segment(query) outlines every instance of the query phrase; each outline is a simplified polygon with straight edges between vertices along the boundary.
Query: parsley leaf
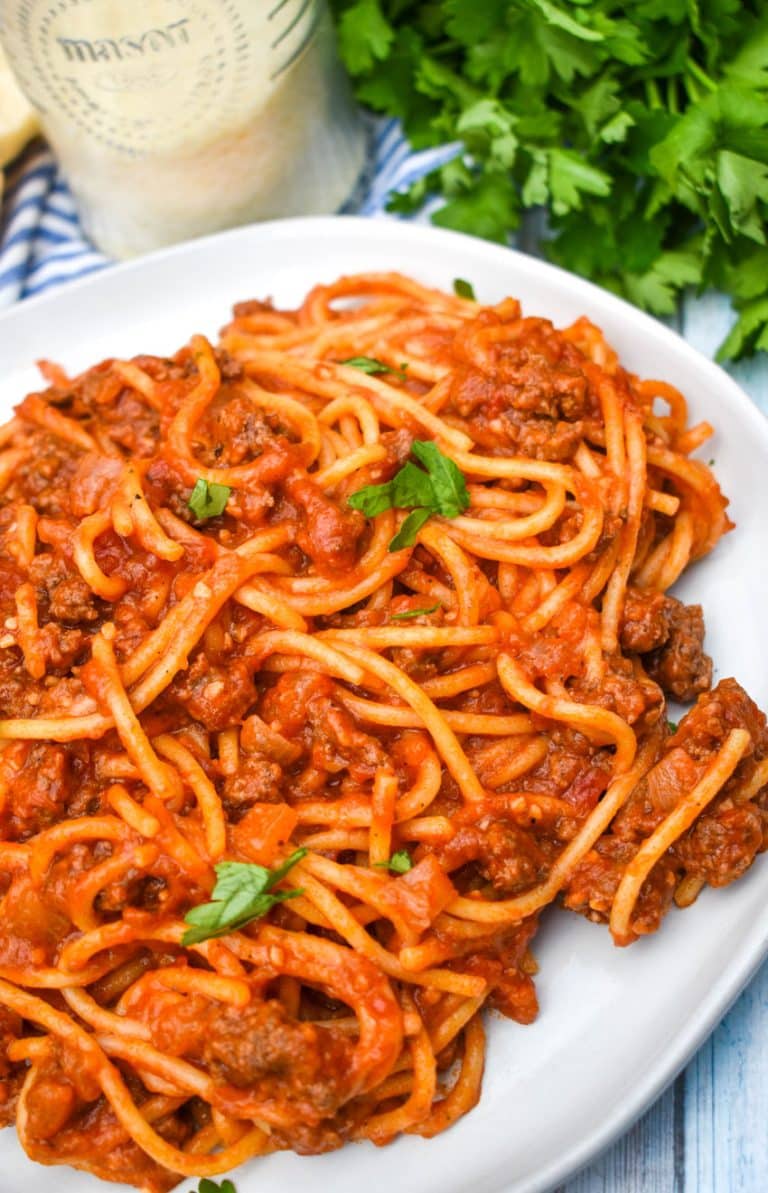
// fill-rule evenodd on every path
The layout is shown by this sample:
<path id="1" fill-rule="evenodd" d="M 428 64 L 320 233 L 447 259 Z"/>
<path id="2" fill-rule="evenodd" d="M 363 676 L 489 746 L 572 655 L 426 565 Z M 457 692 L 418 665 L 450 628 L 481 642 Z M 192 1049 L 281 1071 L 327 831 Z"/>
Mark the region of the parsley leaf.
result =
<path id="1" fill-rule="evenodd" d="M 376 61 L 386 58 L 394 37 L 394 31 L 382 12 L 378 0 L 359 0 L 343 13 L 338 24 L 338 32 L 341 50 L 350 69 L 356 74 L 370 69 Z"/>
<path id="2" fill-rule="evenodd" d="M 425 472 L 411 461 L 407 461 L 391 481 L 392 506 L 399 508 L 409 508 L 423 505 L 428 506 L 435 503 L 436 497 L 433 480 L 430 474 Z M 416 443 L 412 447 L 413 454 L 417 456 Z"/>
<path id="3" fill-rule="evenodd" d="M 567 149 L 553 148 L 549 153 L 549 182 L 552 201 L 552 209 L 555 215 L 562 215 L 581 208 L 584 195 L 608 195 L 611 190 L 611 182 L 605 172 L 589 165 L 578 153 Z"/>
<path id="4" fill-rule="evenodd" d="M 432 215 L 432 221 L 438 225 L 458 231 L 482 236 L 487 239 L 501 243 L 507 243 L 510 231 L 519 225 L 519 202 L 514 186 L 505 172 L 497 171 L 485 175 L 457 189 L 452 197 Z"/>
<path id="5" fill-rule="evenodd" d="M 348 503 L 352 508 L 358 509 L 370 517 L 391 508 L 407 508 L 432 505 L 436 503 L 436 497 L 430 475 L 408 460 L 391 481 L 384 484 L 364 487 L 349 498 Z"/>
<path id="6" fill-rule="evenodd" d="M 303 892 L 297 889 L 272 893 L 272 889 L 306 853 L 307 849 L 298 849 L 280 866 L 273 871 L 254 863 L 223 862 L 214 866 L 217 879 L 210 902 L 193 907 L 185 917 L 185 922 L 191 925 L 182 938 L 182 945 L 188 946 L 238 930 L 257 918 L 264 916 L 273 906 L 282 901 L 296 897 Z"/>
<path id="7" fill-rule="evenodd" d="M 393 498 L 393 483 L 390 481 L 382 484 L 366 486 L 351 495 L 348 499 L 347 503 L 351 508 L 359 510 L 368 517 L 373 517 L 395 506 L 395 502 Z"/>
<path id="8" fill-rule="evenodd" d="M 398 621 L 410 619 L 420 616 L 430 614 L 440 609 L 440 602 L 427 607 L 407 610 L 397 613 L 391 615 L 390 621 Z"/>
<path id="9" fill-rule="evenodd" d="M 672 734 L 676 733 L 678 728 L 678 724 L 668 719 L 667 724 L 669 730 Z"/>
<path id="10" fill-rule="evenodd" d="M 437 512 L 448 518 L 456 517 L 469 507 L 470 501 L 464 477 L 457 465 L 448 457 L 444 455 L 433 441 L 414 441 L 412 445 L 412 453 L 427 469 L 434 490 Z"/>
<path id="11" fill-rule="evenodd" d="M 468 281 L 462 278 L 456 277 L 453 282 L 454 293 L 459 297 L 471 300 L 476 301 L 476 297 L 473 285 Z"/>
<path id="12" fill-rule="evenodd" d="M 209 1178 L 201 1178 L 198 1188 L 198 1193 L 236 1193 L 235 1185 L 231 1180 L 225 1179 L 220 1182 L 215 1181 Z"/>
<path id="13" fill-rule="evenodd" d="M 418 532 L 432 514 L 437 514 L 450 518 L 456 517 L 469 507 L 470 501 L 463 474 L 454 462 L 442 453 L 434 442 L 415 440 L 412 445 L 412 453 L 425 468 L 421 468 L 409 460 L 388 483 L 362 488 L 348 498 L 347 504 L 370 518 L 390 508 L 411 509 L 410 513 L 388 546 L 392 553 L 413 544 Z"/>
<path id="14" fill-rule="evenodd" d="M 200 521 L 221 515 L 224 511 L 232 489 L 228 486 L 208 481 L 199 477 L 194 486 L 188 502 L 188 506 Z"/>
<path id="15" fill-rule="evenodd" d="M 412 869 L 413 863 L 407 849 L 402 849 L 395 852 L 388 861 L 374 864 L 376 868 L 385 868 L 396 874 L 401 875 Z"/>
<path id="16" fill-rule="evenodd" d="M 414 509 L 406 518 L 389 544 L 388 551 L 394 552 L 413 545 L 419 531 L 432 514 L 433 510 L 423 507 Z"/>
<path id="17" fill-rule="evenodd" d="M 717 359 L 721 361 L 732 358 L 737 359 L 741 356 L 757 349 L 768 351 L 768 290 L 764 296 L 744 303 L 735 303 L 740 315 L 717 353 Z"/>
<path id="18" fill-rule="evenodd" d="M 633 302 L 659 315 L 672 314 L 676 308 L 676 291 L 682 285 L 688 284 L 692 285 L 701 282 L 701 263 L 694 252 L 679 251 L 660 254 L 645 274 L 626 273 L 625 286 L 627 295 Z"/>
<path id="19" fill-rule="evenodd" d="M 383 362 L 371 357 L 363 356 L 348 359 L 338 362 L 344 365 L 356 368 L 365 373 L 370 375 L 383 374 L 389 373 L 402 376 L 404 372 L 403 368 L 399 369 L 393 368 Z"/>

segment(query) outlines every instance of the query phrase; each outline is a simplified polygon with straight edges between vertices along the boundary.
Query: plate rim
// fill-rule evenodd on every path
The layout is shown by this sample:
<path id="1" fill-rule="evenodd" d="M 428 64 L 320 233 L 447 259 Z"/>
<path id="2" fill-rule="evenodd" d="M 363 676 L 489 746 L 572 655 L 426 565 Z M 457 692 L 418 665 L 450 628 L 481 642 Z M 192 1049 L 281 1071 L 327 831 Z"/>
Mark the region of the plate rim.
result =
<path id="1" fill-rule="evenodd" d="M 278 238 L 287 242 L 321 237 L 330 231 L 360 241 L 362 255 L 367 240 L 392 241 L 400 244 L 432 242 L 437 249 L 460 245 L 478 258 L 498 263 L 503 256 L 523 289 L 527 277 L 538 278 L 553 287 L 558 284 L 587 309 L 596 305 L 614 312 L 618 318 L 631 323 L 641 337 L 645 334 L 668 345 L 682 359 L 695 365 L 738 411 L 746 433 L 753 432 L 760 440 L 768 462 L 768 420 L 737 382 L 722 367 L 685 340 L 682 335 L 608 290 L 550 263 L 516 249 L 451 230 L 386 217 L 342 216 L 307 216 L 273 220 L 230 229 L 168 247 L 127 261 L 109 264 L 86 275 L 14 303 L 0 312 L 0 333 L 16 322 L 35 318 L 62 301 L 63 296 L 75 304 L 82 293 L 158 267 L 172 267 L 175 260 L 201 254 L 222 243 Z M 719 979 L 705 990 L 684 1027 L 676 1034 L 673 1046 L 651 1064 L 643 1077 L 630 1083 L 627 1093 L 590 1133 L 566 1148 L 552 1162 L 522 1183 L 508 1184 L 497 1166 L 495 1172 L 502 1180 L 491 1192 L 546 1193 L 580 1171 L 622 1135 L 668 1087 L 723 1018 L 768 955 L 768 923 L 757 918 L 744 932 L 744 940 L 734 960 L 725 967 Z"/>
<path id="2" fill-rule="evenodd" d="M 389 216 L 333 215 L 310 215 L 272 220 L 231 228 L 169 246 L 126 260 L 108 262 L 89 273 L 70 281 L 58 282 L 41 293 L 20 299 L 0 310 L 0 324 L 21 319 L 66 295 L 75 295 L 113 279 L 194 254 L 217 244 L 272 236 L 294 238 L 305 232 L 321 235 L 326 229 L 344 227 L 352 236 L 359 235 L 367 239 L 395 239 L 432 240 L 438 245 L 463 244 L 482 256 L 495 257 L 502 253 L 522 272 L 563 280 L 569 289 L 624 313 L 651 335 L 660 337 L 706 370 L 714 380 L 725 386 L 753 423 L 768 435 L 768 419 L 739 384 L 721 365 L 688 342 L 682 334 L 608 289 L 546 260 L 512 247 L 457 231 Z"/>

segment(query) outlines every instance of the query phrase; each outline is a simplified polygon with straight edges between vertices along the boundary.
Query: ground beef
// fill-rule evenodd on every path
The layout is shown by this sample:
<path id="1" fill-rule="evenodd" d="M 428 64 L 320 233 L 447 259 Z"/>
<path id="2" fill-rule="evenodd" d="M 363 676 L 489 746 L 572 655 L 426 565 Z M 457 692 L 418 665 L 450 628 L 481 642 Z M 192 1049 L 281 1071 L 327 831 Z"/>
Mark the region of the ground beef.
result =
<path id="1" fill-rule="evenodd" d="M 0 1007 L 0 1077 L 7 1077 L 13 1067 L 12 1063 L 7 1059 L 7 1049 L 10 1044 L 21 1035 L 22 1021 L 16 1013 L 4 1007 Z"/>
<path id="2" fill-rule="evenodd" d="M 211 732 L 218 732 L 240 722 L 246 715 L 256 696 L 252 675 L 253 668 L 244 660 L 236 658 L 229 660 L 225 668 L 212 663 L 204 653 L 200 652 L 186 671 L 181 672 L 167 689 L 166 698 L 169 702 L 182 706 L 193 719 L 201 723 Z"/>
<path id="3" fill-rule="evenodd" d="M 496 890 L 505 895 L 510 895 L 526 889 L 545 879 L 549 869 L 547 859 L 531 834 L 514 825 L 498 821 L 491 824 L 485 833 L 481 869 Z"/>
<path id="4" fill-rule="evenodd" d="M 300 1107 L 308 1123 L 313 1124 L 333 1114 L 347 1096 L 347 1080 L 353 1043 L 327 1028 L 292 1019 L 278 1001 L 267 1001 L 236 1010 L 217 1008 L 211 1012 L 203 1045 L 203 1059 L 214 1079 L 247 1091 L 257 1099 L 274 1100 L 293 1107 L 293 1113 Z"/>
<path id="5" fill-rule="evenodd" d="M 597 682 L 591 682 L 585 678 L 575 678 L 569 686 L 569 695 L 578 702 L 603 707 L 615 713 L 630 724 L 634 724 L 648 713 L 648 720 L 656 720 L 663 704 L 663 695 L 656 685 L 636 676 L 630 660 L 616 655 L 607 660 L 604 674 Z"/>
<path id="6" fill-rule="evenodd" d="M 41 690 L 40 685 L 31 680 L 21 660 L 19 650 L 15 648 L 0 650 L 0 711 L 3 717 L 27 717 L 37 714 Z"/>
<path id="7" fill-rule="evenodd" d="M 763 811 L 749 803 L 738 806 L 726 807 L 699 817 L 688 834 L 675 845 L 674 853 L 689 874 L 703 880 L 713 887 L 725 886 L 740 877 L 751 865 L 757 853 L 763 848 L 765 821 Z"/>
<path id="8" fill-rule="evenodd" d="M 524 786 L 526 791 L 541 793 L 565 799 L 569 799 L 569 792 L 574 792 L 576 804 L 581 802 L 578 785 L 581 778 L 592 771 L 597 759 L 597 748 L 586 736 L 567 726 L 553 724 L 547 756 L 526 774 Z"/>
<path id="9" fill-rule="evenodd" d="M 500 821 L 493 821 L 487 825 L 462 827 L 438 855 L 442 866 L 448 873 L 470 862 L 476 862 L 480 873 L 498 892 L 508 895 L 527 889 L 546 878 L 548 871 L 548 860 L 531 834 L 511 823 Z"/>
<path id="10" fill-rule="evenodd" d="M 22 1034 L 22 1021 L 18 1015 L 4 1007 L 0 1007 L 0 1128 L 10 1125 L 15 1119 L 16 1102 L 23 1079 L 26 1075 L 26 1065 L 19 1063 L 14 1064 L 7 1059 L 7 1047 Z"/>
<path id="11" fill-rule="evenodd" d="M 290 741 L 302 747 L 302 753 L 317 770 L 331 776 L 347 771 L 355 782 L 370 782 L 378 767 L 388 763 L 387 753 L 382 743 L 359 727 L 355 719 L 335 698 L 333 683 L 325 676 L 314 673 L 290 673 L 285 675 L 266 693 L 259 711 L 263 720 Z"/>
<path id="12" fill-rule="evenodd" d="M 554 367 L 544 354 L 547 350 L 541 343 L 535 347 L 510 344 L 504 358 L 495 362 L 497 369 L 488 373 L 473 370 L 457 370 L 452 385 L 449 407 L 472 424 L 481 414 L 488 418 L 511 408 L 524 413 L 574 421 L 582 417 L 590 408 L 586 377 L 577 364 L 575 349 L 573 363 L 559 362 Z"/>
<path id="13" fill-rule="evenodd" d="M 17 480 L 27 502 L 33 505 L 39 514 L 55 518 L 66 515 L 70 488 L 77 465 L 77 459 L 62 447 L 61 443 L 52 436 L 41 433 L 36 436 L 34 454 L 19 466 Z"/>
<path id="14" fill-rule="evenodd" d="M 381 432 L 379 441 L 386 451 L 385 459 L 373 466 L 372 476 L 375 470 L 376 480 L 385 480 L 390 478 L 406 461 L 410 455 L 413 438 L 412 434 L 405 428 L 401 428 L 394 430 Z"/>
<path id="15" fill-rule="evenodd" d="M 537 967 L 529 951 L 529 946 L 538 927 L 538 918 L 534 915 L 511 927 L 493 941 L 486 944 L 478 939 L 465 939 L 457 949 L 461 960 L 451 963 L 451 967 L 466 973 L 484 977 L 491 990 L 489 1004 L 506 1017 L 523 1024 L 528 1024 L 534 1021 L 538 1013 L 538 1003 L 532 975 Z M 450 1056 L 439 1058 L 439 1063 L 451 1063 Z"/>
<path id="16" fill-rule="evenodd" d="M 10 840 L 23 840 L 67 817 L 73 797 L 81 798 L 86 792 L 92 792 L 88 779 L 86 757 L 89 753 L 88 743 L 78 743 L 68 746 L 42 742 L 31 742 L 26 748 L 24 758 L 12 780 L 13 800 L 5 810 L 2 821 L 3 834 Z"/>
<path id="17" fill-rule="evenodd" d="M 676 599 L 663 594 L 629 588 L 626 597 L 620 634 L 621 648 L 627 652 L 642 655 L 645 669 L 666 693 L 683 702 L 690 702 L 710 687 L 712 676 L 712 661 L 703 648 L 705 632 L 702 608 L 698 605 L 687 606 Z"/>
<path id="18" fill-rule="evenodd" d="M 225 349 L 218 348 L 215 351 L 216 360 L 223 380 L 227 381 L 236 380 L 240 380 L 244 375 L 244 370 L 242 364 L 238 361 Z"/>
<path id="19" fill-rule="evenodd" d="M 222 789 L 222 797 L 226 810 L 236 819 L 255 803 L 267 802 L 271 803 L 280 802 L 283 797 L 281 789 L 283 774 L 281 767 L 275 762 L 256 754 L 242 754 L 237 774 L 225 778 Z"/>
<path id="20" fill-rule="evenodd" d="M 41 628 L 44 653 L 48 664 L 48 674 L 65 676 L 69 674 L 73 666 L 83 663 L 88 657 L 90 650 L 90 636 L 79 628 L 68 628 L 51 622 Z"/>
<path id="21" fill-rule="evenodd" d="M 537 460 L 566 461 L 571 459 L 583 437 L 583 423 L 579 421 L 569 422 L 562 419 L 554 419 L 537 416 L 525 418 L 516 410 L 505 411 L 503 418 L 503 426 L 510 445 L 515 449 L 515 453 Z"/>
<path id="22" fill-rule="evenodd" d="M 104 435 L 126 453 L 135 458 L 148 458 L 156 449 L 160 428 L 158 413 L 134 390 L 127 387 L 121 390 L 115 403 L 99 407 L 99 419 L 104 425 Z"/>
<path id="23" fill-rule="evenodd" d="M 261 314 L 274 314 L 275 309 L 272 300 L 251 299 L 241 301 L 234 304 L 232 308 L 233 317 L 236 319 Z"/>
<path id="24" fill-rule="evenodd" d="M 583 640 L 590 618 L 594 618 L 595 614 L 575 604 L 561 611 L 540 633 L 531 636 L 509 630 L 509 644 L 520 664 L 533 679 L 544 679 L 555 678 L 563 683 L 583 671 Z"/>
<path id="25" fill-rule="evenodd" d="M 351 569 L 354 565 L 357 557 L 357 543 L 365 527 L 365 519 L 359 511 L 343 508 L 324 493 L 320 486 L 309 478 L 289 477 L 284 484 L 285 491 L 289 498 L 296 506 L 300 515 L 300 523 L 296 538 L 298 545 L 315 564 L 320 572 L 333 574 Z"/>
<path id="26" fill-rule="evenodd" d="M 664 645 L 669 637 L 671 626 L 671 609 L 677 602 L 661 593 L 628 588 L 625 600 L 620 635 L 620 643 L 623 650 L 629 653 L 645 654 Z"/>
<path id="27" fill-rule="evenodd" d="M 746 728 L 752 738 L 753 748 L 751 755 L 741 762 L 736 774 L 749 763 L 754 767 L 754 762 L 768 756 L 768 733 L 765 716 L 735 679 L 725 678 L 711 691 L 700 696 L 696 704 L 681 722 L 672 742 L 680 746 L 694 759 L 705 760 L 722 745 L 728 733 L 735 728 Z"/>
<path id="28" fill-rule="evenodd" d="M 80 575 L 74 574 L 59 581 L 51 591 L 49 609 L 51 618 L 69 624 L 97 622 L 99 616 L 97 601 L 89 586 Z"/>
<path id="29" fill-rule="evenodd" d="M 563 890 L 564 907 L 584 914 L 593 921 L 608 921 L 614 897 L 626 867 L 637 851 L 637 844 L 609 834 L 600 838 L 593 849 L 589 851 L 573 873 Z M 655 865 L 639 894 L 631 921 L 631 931 L 637 935 L 649 934 L 656 931 L 671 905 L 681 868 L 671 859 L 664 857 Z"/>
<path id="30" fill-rule="evenodd" d="M 712 679 L 712 659 L 704 652 L 703 645 L 705 630 L 701 605 L 685 606 L 676 600 L 670 612 L 670 626 L 668 636 L 664 645 L 649 654 L 645 663 L 647 672 L 666 692 L 682 702 L 688 702 L 709 689 Z"/>
<path id="31" fill-rule="evenodd" d="M 666 744 L 663 755 L 636 788 L 606 833 L 580 863 L 564 890 L 565 905 L 594 919 L 607 919 L 621 878 L 640 846 L 698 782 L 733 728 L 746 728 L 752 744 L 719 795 L 652 870 L 640 892 L 630 927 L 638 935 L 656 930 L 670 903 L 678 882 L 686 874 L 715 886 L 724 886 L 744 874 L 766 842 L 768 815 L 762 808 L 763 793 L 757 792 L 749 803 L 738 795 L 753 778 L 756 766 L 768 756 L 768 730 L 765 716 L 734 679 L 727 679 L 701 697 Z"/>
<path id="32" fill-rule="evenodd" d="M 198 453 L 202 461 L 210 467 L 227 467 L 239 465 L 260 455 L 274 439 L 274 431 L 261 411 L 245 396 L 234 393 L 224 386 L 216 399 L 207 410 L 198 430 L 201 442 L 208 446 L 198 448 Z"/>
<path id="33" fill-rule="evenodd" d="M 320 1155 L 340 1148 L 351 1137 L 355 1124 L 354 1117 L 344 1109 L 343 1113 L 332 1123 L 325 1122 L 315 1125 L 304 1123 L 295 1123 L 287 1131 L 272 1130 L 270 1138 L 276 1149 L 290 1150 L 299 1155 Z M 358 1117 L 364 1118 L 363 1107 L 358 1108 Z"/>

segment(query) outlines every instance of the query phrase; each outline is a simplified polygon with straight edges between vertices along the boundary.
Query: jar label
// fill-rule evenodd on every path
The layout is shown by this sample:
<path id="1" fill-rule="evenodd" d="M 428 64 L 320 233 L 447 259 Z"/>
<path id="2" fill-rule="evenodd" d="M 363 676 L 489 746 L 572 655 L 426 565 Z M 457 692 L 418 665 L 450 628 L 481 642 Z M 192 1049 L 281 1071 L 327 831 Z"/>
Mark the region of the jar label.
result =
<path id="1" fill-rule="evenodd" d="M 25 91 L 49 124 L 55 123 L 59 132 L 80 130 L 107 150 L 133 156 L 146 156 L 197 146 L 224 130 L 230 131 L 266 102 L 280 74 L 302 53 L 312 38 L 317 15 L 316 0 L 130 0 L 3 0 L 0 30 L 14 68 Z"/>

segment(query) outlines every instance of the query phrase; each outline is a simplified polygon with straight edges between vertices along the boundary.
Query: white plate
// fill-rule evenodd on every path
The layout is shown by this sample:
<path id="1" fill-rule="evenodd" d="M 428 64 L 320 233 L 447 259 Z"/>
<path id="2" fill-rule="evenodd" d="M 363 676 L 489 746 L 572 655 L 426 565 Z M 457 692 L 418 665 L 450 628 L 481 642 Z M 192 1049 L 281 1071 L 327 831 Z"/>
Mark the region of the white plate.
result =
<path id="1" fill-rule="evenodd" d="M 711 557 L 695 567 L 680 586 L 682 596 L 703 602 L 717 677 L 734 674 L 763 708 L 768 707 L 768 626 L 764 613 L 768 591 L 768 553 L 764 546 L 764 512 L 768 507 L 768 423 L 727 375 L 660 324 L 607 293 L 535 259 L 465 236 L 387 221 L 326 218 L 285 221 L 242 229 L 175 248 L 70 285 L 60 292 L 21 304 L 0 318 L 0 406 L 6 408 L 39 383 L 30 362 L 43 355 L 76 370 L 109 355 L 174 351 L 197 330 L 215 334 L 235 300 L 272 295 L 280 305 L 297 301 L 314 282 L 361 270 L 400 269 L 423 281 L 448 287 L 456 275 L 472 280 L 482 301 L 518 295 L 528 313 L 547 315 L 560 325 L 585 312 L 602 327 L 630 370 L 676 383 L 690 399 L 692 419 L 709 418 L 718 432 L 702 454 L 713 457 L 737 526 Z M 430 1142 L 410 1137 L 381 1150 L 364 1143 L 317 1159 L 282 1155 L 255 1162 L 236 1174 L 237 1193 L 305 1193 L 321 1187 L 342 1193 L 395 1187 L 401 1193 L 539 1193 L 556 1185 L 624 1131 L 673 1077 L 716 1024 L 768 951 L 768 862 L 759 860 L 747 877 L 724 891 L 708 892 L 689 911 L 670 913 L 658 934 L 622 951 L 612 947 L 607 930 L 557 909 L 548 914 L 535 949 L 541 968 L 537 984 L 541 1006 L 538 1022 L 526 1028 L 497 1018 L 490 1025 L 487 1069 L 480 1106 L 450 1131 Z M 0 1135 L 0 1187 L 34 1193 L 95 1193 L 108 1187 L 85 1175 L 36 1167 L 24 1158 L 10 1130 Z"/>

